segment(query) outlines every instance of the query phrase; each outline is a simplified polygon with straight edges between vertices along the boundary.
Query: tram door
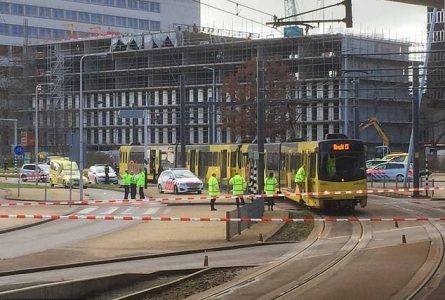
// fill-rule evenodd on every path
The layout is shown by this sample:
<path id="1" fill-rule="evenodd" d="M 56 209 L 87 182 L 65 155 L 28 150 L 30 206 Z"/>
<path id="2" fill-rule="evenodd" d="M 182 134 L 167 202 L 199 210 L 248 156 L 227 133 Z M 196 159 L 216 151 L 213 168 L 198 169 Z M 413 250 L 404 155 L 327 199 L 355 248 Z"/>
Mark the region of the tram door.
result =
<path id="1" fill-rule="evenodd" d="M 314 190 L 314 186 L 316 174 L 317 167 L 316 160 L 316 153 L 308 153 L 307 156 L 306 155 L 309 165 L 307 173 L 308 180 L 307 181 L 307 191 L 309 192 L 313 192 Z"/>
<path id="2" fill-rule="evenodd" d="M 227 159 L 227 150 L 222 150 L 221 153 L 221 179 L 226 178 L 227 178 L 227 164 L 228 166 Z"/>

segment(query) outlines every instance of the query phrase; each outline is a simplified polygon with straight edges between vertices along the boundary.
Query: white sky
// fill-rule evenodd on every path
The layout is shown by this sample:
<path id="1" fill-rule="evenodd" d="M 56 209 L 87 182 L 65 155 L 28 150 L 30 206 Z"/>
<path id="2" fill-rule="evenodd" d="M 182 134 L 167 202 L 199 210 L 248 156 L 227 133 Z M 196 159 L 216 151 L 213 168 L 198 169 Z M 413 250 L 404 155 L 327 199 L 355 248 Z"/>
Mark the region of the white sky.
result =
<path id="1" fill-rule="evenodd" d="M 354 32 L 365 34 L 383 34 L 387 37 L 407 40 L 420 43 L 426 41 L 426 7 L 410 5 L 392 2 L 384 0 L 352 0 L 353 10 L 353 14 Z M 267 34 L 277 32 L 268 28 L 209 7 L 206 4 L 218 7 L 236 14 L 236 5 L 227 0 L 201 0 L 202 4 L 201 17 L 201 25 L 211 27 L 229 29 Z M 279 17 L 284 17 L 284 0 L 232 0 L 235 2 L 246 5 Z M 325 5 L 334 4 L 342 0 L 296 0 L 298 12 L 310 10 Z M 263 23 L 272 21 L 272 17 L 261 13 L 256 12 L 244 7 L 239 6 L 238 11 L 239 15 Z M 344 17 L 344 6 L 329 9 L 324 12 L 324 18 L 340 19 Z M 324 24 L 324 32 L 338 32 L 337 29 L 345 27 L 343 23 Z M 323 19 L 323 12 L 319 12 L 305 15 L 305 19 Z M 323 32 L 323 25 L 313 32 Z"/>

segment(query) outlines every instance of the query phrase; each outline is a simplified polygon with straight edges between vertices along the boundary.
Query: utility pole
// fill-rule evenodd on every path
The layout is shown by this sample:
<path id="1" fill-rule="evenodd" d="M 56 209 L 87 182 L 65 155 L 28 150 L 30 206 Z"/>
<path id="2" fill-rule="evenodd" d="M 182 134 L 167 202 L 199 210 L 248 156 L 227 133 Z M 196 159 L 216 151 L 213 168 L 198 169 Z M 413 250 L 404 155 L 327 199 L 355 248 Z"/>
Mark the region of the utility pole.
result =
<path id="1" fill-rule="evenodd" d="M 353 80 L 354 88 L 354 97 L 355 95 L 354 104 L 354 139 L 359 139 L 359 94 L 359 84 L 360 80 L 357 78 Z"/>
<path id="2" fill-rule="evenodd" d="M 412 111 L 412 115 L 413 145 L 413 189 L 419 189 L 419 91 L 419 69 L 417 65 L 413 69 L 413 94 Z M 413 193 L 413 197 L 418 197 L 420 191 L 416 190 Z"/>
<path id="3" fill-rule="evenodd" d="M 185 148 L 186 144 L 186 136 L 185 113 L 186 115 L 185 106 L 186 97 L 185 94 L 185 77 L 181 70 L 180 79 L 180 135 L 181 151 L 180 149 L 181 157 L 181 166 L 185 168 L 186 166 L 186 152 Z"/>
<path id="4" fill-rule="evenodd" d="M 258 193 L 263 193 L 264 189 L 264 97 L 265 99 L 264 90 L 264 64 L 262 54 L 263 49 L 259 46 L 257 49 L 257 137 L 258 159 L 257 167 L 258 175 L 257 173 L 258 183 Z"/>

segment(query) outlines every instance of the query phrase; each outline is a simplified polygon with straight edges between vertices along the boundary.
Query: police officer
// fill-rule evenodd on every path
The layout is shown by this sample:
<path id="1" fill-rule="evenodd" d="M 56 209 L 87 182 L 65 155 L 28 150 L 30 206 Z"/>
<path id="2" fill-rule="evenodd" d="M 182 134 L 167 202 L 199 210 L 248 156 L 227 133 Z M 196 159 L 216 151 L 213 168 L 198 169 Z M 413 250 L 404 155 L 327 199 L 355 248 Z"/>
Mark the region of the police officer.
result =
<path id="1" fill-rule="evenodd" d="M 274 173 L 272 172 L 270 172 L 268 177 L 266 178 L 265 183 L 265 190 L 267 198 L 268 209 L 269 211 L 273 211 L 274 201 L 274 195 L 276 191 L 277 185 L 278 187 L 278 182 L 276 178 L 274 177 Z"/>
<path id="2" fill-rule="evenodd" d="M 136 199 L 136 177 L 133 172 L 130 172 L 131 181 L 130 182 L 130 191 L 131 199 Z"/>
<path id="3" fill-rule="evenodd" d="M 211 198 L 210 202 L 211 210 L 211 211 L 215 211 L 217 210 L 215 207 L 216 198 L 220 195 L 219 183 L 216 177 L 216 175 L 214 172 L 209 179 L 208 182 L 208 187 L 209 195 Z"/>
<path id="4" fill-rule="evenodd" d="M 295 182 L 298 187 L 300 195 L 300 202 L 304 202 L 303 201 L 302 193 L 304 192 L 304 185 L 306 178 L 306 173 L 304 163 L 298 170 L 295 176 Z"/>
<path id="5" fill-rule="evenodd" d="M 140 171 L 138 175 L 137 176 L 136 184 L 139 192 L 139 195 L 140 199 L 145 199 L 144 191 L 145 183 L 145 173 L 143 169 L 140 169 Z"/>
<path id="6" fill-rule="evenodd" d="M 246 183 L 245 179 L 236 172 L 234 176 L 229 180 L 229 184 L 232 185 L 232 193 L 236 198 L 236 203 L 237 209 L 240 205 L 240 201 L 241 201 L 241 205 L 245 205 L 245 202 L 243 196 L 244 191 L 246 187 Z"/>
<path id="7" fill-rule="evenodd" d="M 130 191 L 131 179 L 131 175 L 130 175 L 128 170 L 126 170 L 122 177 L 123 181 L 124 191 L 124 199 L 127 200 Z"/>
<path id="8" fill-rule="evenodd" d="M 104 168 L 105 178 L 105 184 L 109 184 L 109 166 L 107 163 Z"/>

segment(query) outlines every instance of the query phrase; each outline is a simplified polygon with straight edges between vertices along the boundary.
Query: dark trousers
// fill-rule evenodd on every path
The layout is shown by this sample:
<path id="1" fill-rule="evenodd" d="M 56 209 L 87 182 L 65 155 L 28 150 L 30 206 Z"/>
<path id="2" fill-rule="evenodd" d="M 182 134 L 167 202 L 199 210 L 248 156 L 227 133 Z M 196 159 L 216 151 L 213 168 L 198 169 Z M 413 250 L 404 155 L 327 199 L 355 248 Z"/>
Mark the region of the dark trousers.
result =
<path id="1" fill-rule="evenodd" d="M 304 199 L 303 198 L 301 194 L 302 193 L 304 192 L 304 182 L 296 182 L 296 184 L 298 187 L 300 195 L 298 196 L 300 196 L 300 200 Z"/>
<path id="2" fill-rule="evenodd" d="M 136 184 L 132 184 L 131 183 L 130 188 L 131 199 L 136 199 Z"/>
<path id="3" fill-rule="evenodd" d="M 270 197 L 265 198 L 267 199 L 268 210 L 269 210 L 273 211 L 273 207 L 275 204 L 274 197 L 272 196 Z"/>
<path id="4" fill-rule="evenodd" d="M 130 186 L 128 185 L 124 185 L 124 199 L 128 199 L 129 191 L 130 193 Z"/>
<path id="5" fill-rule="evenodd" d="M 236 206 L 238 207 L 240 206 L 240 202 L 241 200 L 241 205 L 245 205 L 245 202 L 243 196 L 236 196 Z"/>
<path id="6" fill-rule="evenodd" d="M 145 187 L 139 187 L 139 195 L 140 199 L 145 199 L 144 188 Z"/>
<path id="7" fill-rule="evenodd" d="M 211 210 L 216 210 L 215 207 L 216 198 L 211 198 L 210 202 Z"/>

